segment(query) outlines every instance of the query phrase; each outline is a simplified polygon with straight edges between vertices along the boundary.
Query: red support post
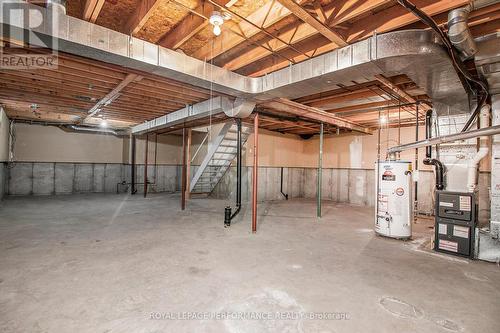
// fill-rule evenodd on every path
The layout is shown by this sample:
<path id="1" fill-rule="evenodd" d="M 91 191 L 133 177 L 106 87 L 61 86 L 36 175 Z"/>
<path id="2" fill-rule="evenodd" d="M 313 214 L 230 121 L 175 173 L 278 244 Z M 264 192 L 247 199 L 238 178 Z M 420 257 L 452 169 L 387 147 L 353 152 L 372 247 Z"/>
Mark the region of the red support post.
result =
<path id="1" fill-rule="evenodd" d="M 148 152 L 149 140 L 149 136 L 150 135 L 146 134 L 145 147 L 145 151 L 144 170 L 144 198 L 146 198 L 148 189 L 148 183 L 147 179 L 148 175 Z"/>
<path id="2" fill-rule="evenodd" d="M 252 201 L 252 232 L 256 234 L 257 228 L 257 195 L 258 173 L 258 137 L 259 115 L 257 112 L 254 119 L 254 143 L 253 152 L 254 156 L 253 161 L 253 175 L 252 180 L 253 184 Z"/>
<path id="3" fill-rule="evenodd" d="M 185 127 L 183 130 L 183 143 L 182 164 L 181 186 L 181 209 L 185 211 L 186 205 L 186 198 L 187 176 L 187 130 Z"/>

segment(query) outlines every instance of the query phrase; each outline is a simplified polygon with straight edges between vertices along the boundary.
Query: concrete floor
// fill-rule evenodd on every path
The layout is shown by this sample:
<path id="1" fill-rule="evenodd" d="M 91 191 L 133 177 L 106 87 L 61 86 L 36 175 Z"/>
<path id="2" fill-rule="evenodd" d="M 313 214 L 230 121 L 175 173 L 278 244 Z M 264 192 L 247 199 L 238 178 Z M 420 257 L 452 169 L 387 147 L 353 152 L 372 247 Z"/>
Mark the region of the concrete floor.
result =
<path id="1" fill-rule="evenodd" d="M 250 232 L 250 214 L 244 212 L 240 222 L 225 230 L 222 222 L 224 200 L 192 199 L 186 212 L 180 212 L 178 195 L 153 195 L 147 198 L 96 194 L 52 197 L 14 198 L 3 201 L 0 211 L 0 331 L 5 332 L 479 332 L 500 332 L 500 270 L 497 265 L 454 258 L 429 252 L 422 245 L 430 233 L 429 222 L 417 225 L 415 241 L 405 242 L 377 237 L 372 231 L 372 210 L 368 208 L 329 203 L 324 204 L 324 219 L 316 220 L 314 201 L 273 202 L 260 205 L 259 231 L 254 236 Z M 244 314 L 251 317 L 280 314 L 286 317 L 281 320 L 246 320 L 213 318 L 229 313 L 236 317 Z M 202 320 L 172 320 L 167 317 L 193 315 Z M 317 319 L 319 315 L 330 316 L 328 320 Z"/>

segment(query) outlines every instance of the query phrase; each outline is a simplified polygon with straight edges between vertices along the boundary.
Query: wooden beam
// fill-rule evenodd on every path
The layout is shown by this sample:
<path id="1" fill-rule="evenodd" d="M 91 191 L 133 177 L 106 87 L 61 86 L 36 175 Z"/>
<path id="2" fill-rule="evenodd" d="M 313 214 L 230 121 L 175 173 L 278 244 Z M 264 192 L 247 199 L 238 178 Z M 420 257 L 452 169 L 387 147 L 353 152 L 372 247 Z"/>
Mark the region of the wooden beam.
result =
<path id="1" fill-rule="evenodd" d="M 125 26 L 125 30 L 129 35 L 134 35 L 140 31 L 157 8 L 162 1 L 156 0 L 143 0 L 139 2 L 139 6 L 137 7 L 132 15 L 127 22 Z"/>
<path id="2" fill-rule="evenodd" d="M 124 80 L 116 87 L 89 110 L 86 118 L 84 119 L 86 120 L 93 116 L 102 110 L 102 108 L 107 106 L 115 100 L 119 96 L 119 92 L 123 90 L 126 86 L 132 82 L 140 81 L 143 77 L 139 76 L 136 74 L 128 74 Z"/>
<path id="3" fill-rule="evenodd" d="M 277 111 L 291 114 L 312 120 L 316 122 L 321 122 L 339 127 L 348 129 L 366 134 L 371 134 L 371 131 L 367 128 L 363 127 L 358 124 L 354 123 L 333 115 L 320 109 L 308 106 L 283 98 L 277 98 L 260 104 L 259 106 Z"/>
<path id="4" fill-rule="evenodd" d="M 340 47 L 342 46 L 346 46 L 347 44 L 343 37 L 337 32 L 332 29 L 310 14 L 301 6 L 292 0 L 278 0 L 281 4 L 290 10 L 293 14 L 312 27 L 321 34 Z"/>
<path id="5" fill-rule="evenodd" d="M 177 49 L 209 24 L 208 20 L 195 14 L 189 13 L 185 18 L 170 31 L 159 40 L 158 44 L 164 47 L 172 49 Z M 202 0 L 201 3 L 193 10 L 196 12 L 205 17 L 209 17 L 215 9 L 213 5 Z M 228 1 L 224 1 L 225 4 Z"/>
<path id="6" fill-rule="evenodd" d="M 96 22 L 99 15 L 105 2 L 105 0 L 86 0 L 84 7 L 83 15 L 83 19 L 90 22 L 94 23 Z"/>
<path id="7" fill-rule="evenodd" d="M 404 8 L 398 5 L 394 6 L 372 15 L 369 20 L 365 19 L 360 19 L 353 22 L 346 33 L 346 38 L 347 42 L 351 43 L 370 36 L 376 31 L 382 33 L 401 28 L 417 21 L 418 19 Z M 288 62 L 283 61 L 267 54 L 264 57 L 253 54 L 253 59 L 263 59 L 260 61 L 254 61 L 245 65 L 235 64 L 232 69 L 243 75 L 259 76 L 282 68 L 288 66 Z M 429 15 L 433 16 L 461 6 L 469 2 L 466 0 L 414 0 L 413 3 Z M 313 34 L 307 41 L 301 42 L 301 50 L 306 52 L 310 51 L 314 51 L 316 55 L 331 51 L 337 47 L 324 41 L 324 37 Z M 362 7 L 366 9 L 367 4 L 373 4 L 380 1 L 366 1 L 362 4 L 358 5 L 349 15 L 344 17 L 351 17 L 356 12 L 360 12 Z M 307 58 L 300 56 L 293 56 L 293 60 L 297 62 L 305 60 Z M 334 19 L 331 24 L 337 24 L 343 22 L 342 19 Z M 279 51 L 285 55 L 289 54 L 287 48 Z"/>
<path id="8" fill-rule="evenodd" d="M 283 40 L 285 40 L 304 51 L 308 52 L 325 44 L 329 44 L 322 52 L 326 52 L 337 48 L 337 44 L 328 43 L 328 39 L 318 33 L 318 31 L 306 23 L 301 23 L 294 26 L 287 25 L 277 32 Z M 349 0 L 347 3 L 339 4 L 340 8 L 335 7 L 337 2 L 333 2 L 324 8 L 325 14 L 332 25 L 337 25 L 352 19 L 388 2 L 388 0 L 376 0 L 372 1 L 366 1 L 360 4 L 352 3 Z M 276 58 L 268 50 L 252 47 L 248 47 L 245 53 L 233 58 L 229 62 L 226 58 L 226 63 L 223 67 L 230 70 L 235 71 L 245 66 L 255 64 L 257 60 L 265 58 L 266 61 L 258 75 L 263 75 L 269 66 L 268 63 L 276 64 Z M 291 52 L 286 45 L 277 40 L 272 40 L 267 43 L 271 49 L 277 52 L 281 52 L 284 56 L 301 61 L 307 57 L 299 55 L 295 52 Z M 278 64 L 289 64 L 285 61 L 279 61 Z M 314 42 L 310 42 L 310 38 L 314 38 Z M 302 47 L 303 43 L 307 46 Z"/>
<path id="9" fill-rule="evenodd" d="M 212 41 L 213 44 L 212 49 L 208 47 L 203 47 L 199 49 L 190 56 L 204 60 L 209 60 L 215 57 L 245 41 L 245 38 L 249 38 L 259 33 L 261 31 L 254 26 L 244 21 L 240 21 L 234 29 L 242 34 L 223 34 Z M 248 20 L 263 28 L 268 28 L 283 18 L 291 14 L 289 10 L 280 4 L 273 1 L 268 1 L 266 4 L 247 17 Z"/>
<path id="10" fill-rule="evenodd" d="M 410 103 L 416 103 L 417 101 L 416 99 L 394 84 L 388 79 L 382 75 L 375 75 L 375 79 L 385 86 L 392 90 L 395 94 L 404 100 Z M 426 111 L 430 109 L 430 107 L 426 104 L 422 103 L 421 106 L 424 111 Z"/>
<path id="11" fill-rule="evenodd" d="M 313 2 L 313 6 L 317 16 L 318 16 L 318 18 L 323 24 L 327 24 L 328 18 L 321 4 L 321 2 L 320 0 L 316 0 Z"/>

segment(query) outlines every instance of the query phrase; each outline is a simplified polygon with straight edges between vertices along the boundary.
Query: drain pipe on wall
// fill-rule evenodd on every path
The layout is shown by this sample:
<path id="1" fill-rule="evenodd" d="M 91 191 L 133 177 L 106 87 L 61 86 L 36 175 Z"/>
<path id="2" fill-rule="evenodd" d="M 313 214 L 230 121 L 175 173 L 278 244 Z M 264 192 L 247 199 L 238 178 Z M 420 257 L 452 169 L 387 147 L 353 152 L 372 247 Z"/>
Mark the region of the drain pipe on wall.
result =
<path id="1" fill-rule="evenodd" d="M 480 161 L 488 155 L 489 150 L 488 143 L 489 145 L 489 140 L 488 136 L 481 136 L 479 139 L 479 149 L 473 159 L 469 162 L 468 169 L 467 187 L 470 193 L 476 191 L 477 183 L 478 166 Z M 479 117 L 481 129 L 485 128 L 489 126 L 489 122 L 491 107 L 488 103 L 482 106 Z"/>
<path id="2" fill-rule="evenodd" d="M 231 213 L 231 206 L 226 206 L 225 211 L 224 226 L 228 228 L 231 224 L 232 219 L 240 212 L 241 208 L 242 179 L 242 129 L 241 119 L 236 117 L 237 129 L 237 180 L 236 203 L 236 209 L 234 213 Z"/>
<path id="3" fill-rule="evenodd" d="M 426 146 L 426 157 L 423 161 L 423 165 L 431 165 L 435 166 L 435 181 L 436 185 L 435 186 L 437 190 L 444 190 L 444 167 L 441 161 L 432 158 L 432 146 Z M 431 138 L 431 123 L 433 110 L 429 110 L 426 112 L 425 125 L 425 131 L 427 140 Z"/>
<path id="4" fill-rule="evenodd" d="M 286 200 L 288 200 L 288 194 L 285 194 L 283 191 L 283 177 L 284 179 L 283 175 L 284 171 L 283 173 L 284 168 L 282 167 L 281 166 L 281 170 L 280 185 L 280 190 L 281 194 L 285 197 Z"/>

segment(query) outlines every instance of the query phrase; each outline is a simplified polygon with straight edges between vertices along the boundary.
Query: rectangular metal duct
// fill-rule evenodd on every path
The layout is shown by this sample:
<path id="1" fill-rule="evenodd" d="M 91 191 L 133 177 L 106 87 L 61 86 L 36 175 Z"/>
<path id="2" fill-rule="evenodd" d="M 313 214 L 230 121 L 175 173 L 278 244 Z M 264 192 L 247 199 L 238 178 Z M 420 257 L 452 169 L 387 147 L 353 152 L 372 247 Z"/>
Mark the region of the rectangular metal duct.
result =
<path id="1" fill-rule="evenodd" d="M 13 12 L 8 21 L 4 15 L 0 18 L 3 38 L 22 37 L 24 30 L 60 51 L 80 55 L 85 54 L 86 57 L 154 74 L 197 86 L 238 97 L 266 100 L 277 97 L 294 98 L 334 89 L 341 86 L 370 81 L 378 74 L 388 76 L 406 74 L 428 94 L 435 101 L 448 105 L 452 110 L 462 112 L 468 111 L 467 95 L 447 55 L 432 32 L 420 30 L 402 31 L 373 36 L 367 39 L 258 78 L 246 77 L 185 55 L 109 29 L 56 12 L 54 21 L 48 21 L 50 15 L 47 9 L 17 1 L 23 6 L 39 12 L 43 16 L 45 24 L 29 30 L 22 25 L 22 11 Z M 56 29 L 50 29 L 49 22 L 57 22 Z"/>

